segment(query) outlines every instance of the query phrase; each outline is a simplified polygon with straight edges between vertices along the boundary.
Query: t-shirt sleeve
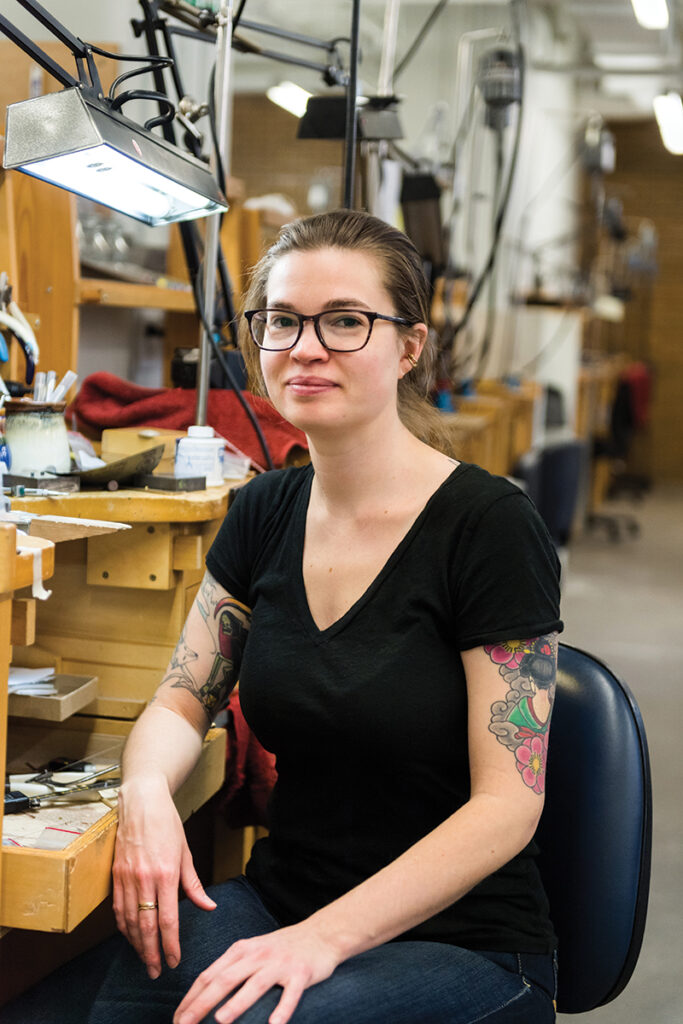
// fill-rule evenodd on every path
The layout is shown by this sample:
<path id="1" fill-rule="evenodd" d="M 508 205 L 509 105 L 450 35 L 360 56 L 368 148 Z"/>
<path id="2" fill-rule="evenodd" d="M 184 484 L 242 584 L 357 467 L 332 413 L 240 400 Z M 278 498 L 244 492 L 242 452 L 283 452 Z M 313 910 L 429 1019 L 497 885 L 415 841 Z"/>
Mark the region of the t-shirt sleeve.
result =
<path id="1" fill-rule="evenodd" d="M 455 583 L 455 609 L 457 645 L 462 650 L 508 639 L 528 639 L 563 629 L 560 614 L 560 563 L 546 527 L 531 501 L 522 492 L 514 491 L 497 498 L 468 529 Z"/>
<path id="2" fill-rule="evenodd" d="M 253 557 L 254 527 L 256 516 L 254 494 L 249 492 L 253 484 L 247 484 L 238 491 L 218 532 L 206 555 L 206 567 L 221 586 L 240 602 L 249 605 L 249 592 Z"/>

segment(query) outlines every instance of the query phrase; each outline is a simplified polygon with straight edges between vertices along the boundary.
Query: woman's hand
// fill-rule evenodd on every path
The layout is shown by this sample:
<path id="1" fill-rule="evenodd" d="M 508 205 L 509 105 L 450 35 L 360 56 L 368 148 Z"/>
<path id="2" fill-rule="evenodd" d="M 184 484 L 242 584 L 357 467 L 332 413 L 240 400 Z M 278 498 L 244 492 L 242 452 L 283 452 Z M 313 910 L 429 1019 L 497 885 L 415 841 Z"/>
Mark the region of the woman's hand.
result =
<path id="1" fill-rule="evenodd" d="M 160 933 L 165 960 L 171 968 L 177 966 L 181 955 L 178 930 L 178 888 L 180 883 L 190 900 L 202 909 L 211 910 L 217 905 L 206 894 L 196 873 L 180 819 L 174 805 L 165 778 L 159 776 L 133 780 L 121 787 L 119 798 L 119 820 L 113 869 L 114 911 L 119 929 L 131 943 L 145 964 L 150 978 L 157 978 L 161 972 Z M 139 909 L 138 904 L 147 902 L 157 904 L 157 909 Z"/>
<path id="2" fill-rule="evenodd" d="M 290 1019 L 305 989 L 329 977 L 340 961 L 339 953 L 305 922 L 257 937 L 236 942 L 217 960 L 199 976 L 178 1007 L 172 1024 L 196 1024 L 230 993 L 235 993 L 215 1014 L 216 1021 L 223 1024 L 235 1021 L 264 994 L 275 985 L 283 988 L 281 999 L 269 1019 L 269 1024 L 286 1024 Z"/>

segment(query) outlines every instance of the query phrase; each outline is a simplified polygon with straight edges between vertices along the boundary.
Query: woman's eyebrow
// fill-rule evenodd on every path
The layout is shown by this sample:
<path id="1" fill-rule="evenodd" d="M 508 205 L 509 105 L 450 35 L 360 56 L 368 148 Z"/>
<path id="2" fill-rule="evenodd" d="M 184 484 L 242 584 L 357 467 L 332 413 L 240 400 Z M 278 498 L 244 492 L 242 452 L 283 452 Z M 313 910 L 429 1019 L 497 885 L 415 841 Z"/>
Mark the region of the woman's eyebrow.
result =
<path id="1" fill-rule="evenodd" d="M 345 308 L 356 309 L 356 308 L 369 309 L 366 303 L 357 298 L 340 298 L 336 299 L 330 300 L 324 304 L 323 309 Z"/>
<path id="2" fill-rule="evenodd" d="M 343 297 L 329 300 L 323 304 L 322 311 L 330 309 L 360 309 L 369 310 L 369 305 L 358 298 L 347 298 Z M 297 311 L 295 307 L 292 303 L 285 301 L 273 300 L 269 303 L 267 308 L 288 310 L 293 312 Z"/>

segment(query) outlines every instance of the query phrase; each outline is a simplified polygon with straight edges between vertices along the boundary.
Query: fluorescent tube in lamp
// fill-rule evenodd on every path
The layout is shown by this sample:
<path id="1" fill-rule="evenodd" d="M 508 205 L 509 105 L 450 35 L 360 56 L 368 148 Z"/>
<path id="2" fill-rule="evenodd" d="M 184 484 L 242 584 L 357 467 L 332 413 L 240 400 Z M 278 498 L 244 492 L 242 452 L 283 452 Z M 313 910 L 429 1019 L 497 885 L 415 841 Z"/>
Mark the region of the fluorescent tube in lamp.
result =
<path id="1" fill-rule="evenodd" d="M 674 91 L 654 97 L 653 104 L 656 118 L 664 146 L 670 152 L 675 155 L 683 155 L 683 104 L 680 94 Z"/>
<path id="2" fill-rule="evenodd" d="M 631 0 L 634 13 L 639 24 L 644 28 L 654 30 L 662 30 L 667 28 L 669 23 L 669 13 L 667 0 Z"/>
<path id="3" fill-rule="evenodd" d="M 295 83 L 288 81 L 284 81 L 269 88 L 266 93 L 267 97 L 273 102 L 300 119 L 306 111 L 307 103 L 312 94 Z"/>
<path id="4" fill-rule="evenodd" d="M 153 226 L 198 218 L 227 209 L 227 203 L 210 172 L 202 162 L 185 153 L 75 87 L 9 105 L 7 111 L 3 166 L 7 169 L 16 169 L 83 196 Z"/>

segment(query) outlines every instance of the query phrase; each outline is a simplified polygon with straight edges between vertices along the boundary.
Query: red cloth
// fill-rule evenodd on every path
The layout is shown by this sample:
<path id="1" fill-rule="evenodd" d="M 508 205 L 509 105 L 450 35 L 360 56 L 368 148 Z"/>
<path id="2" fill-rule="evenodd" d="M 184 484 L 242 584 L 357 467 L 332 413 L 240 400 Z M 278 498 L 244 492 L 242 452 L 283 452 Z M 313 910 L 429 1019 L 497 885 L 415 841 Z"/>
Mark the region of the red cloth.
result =
<path id="1" fill-rule="evenodd" d="M 144 426 L 184 431 L 195 422 L 196 390 L 141 387 L 107 372 L 98 372 L 85 379 L 67 415 L 75 414 L 78 428 L 87 437 L 100 439 L 102 429 Z M 210 389 L 208 394 L 207 413 L 208 424 L 258 464 L 264 466 L 264 455 L 254 429 L 235 394 L 230 390 Z M 265 400 L 243 391 L 244 397 L 253 410 L 270 449 L 274 465 L 281 466 L 291 449 L 296 446 L 309 449 L 304 433 L 291 425 Z"/>
<path id="2" fill-rule="evenodd" d="M 238 693 L 232 693 L 229 703 L 227 755 L 225 780 L 221 793 L 220 805 L 229 825 L 234 828 L 250 825 L 267 826 L 267 804 L 277 776 L 274 755 L 264 749 L 252 733 L 243 716 Z"/>
<path id="3" fill-rule="evenodd" d="M 638 430 L 646 427 L 649 421 L 651 398 L 652 376 L 648 367 L 643 362 L 633 362 L 623 370 L 622 377 L 627 383 L 629 387 L 631 409 L 634 425 Z"/>

